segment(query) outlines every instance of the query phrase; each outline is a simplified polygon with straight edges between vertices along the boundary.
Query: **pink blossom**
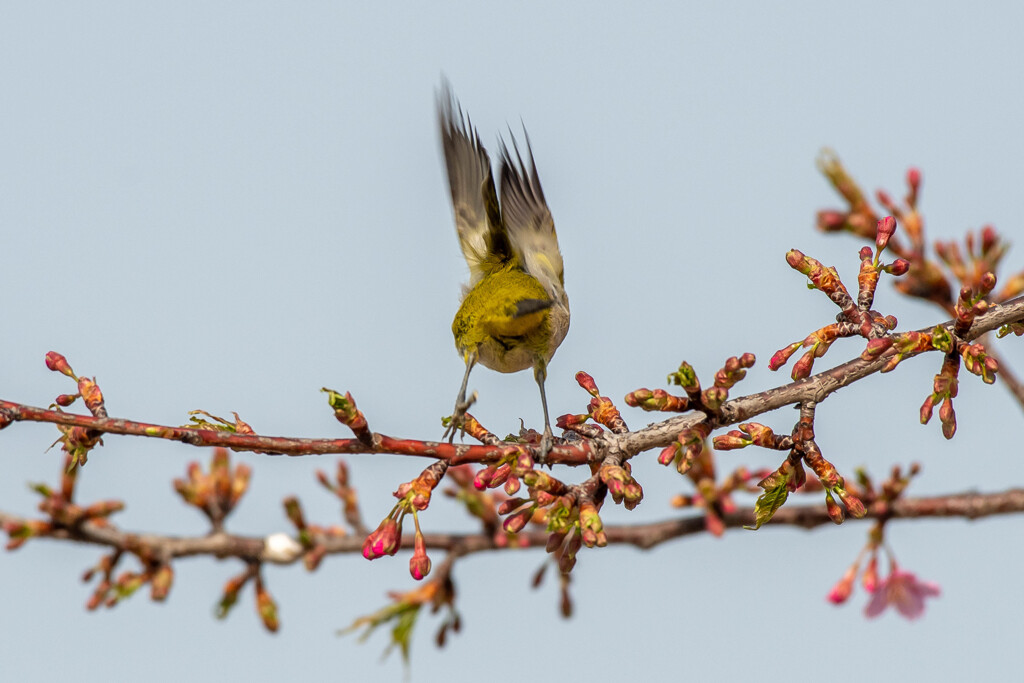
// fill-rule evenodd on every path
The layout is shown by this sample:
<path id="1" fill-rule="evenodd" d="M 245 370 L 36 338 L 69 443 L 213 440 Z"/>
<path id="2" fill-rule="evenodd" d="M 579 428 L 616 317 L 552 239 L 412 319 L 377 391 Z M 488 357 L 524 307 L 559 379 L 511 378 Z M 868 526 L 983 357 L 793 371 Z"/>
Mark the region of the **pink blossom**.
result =
<path id="1" fill-rule="evenodd" d="M 913 573 L 901 571 L 894 565 L 890 574 L 887 578 L 877 583 L 871 599 L 865 610 L 866 616 L 870 618 L 876 617 L 884 611 L 887 606 L 893 605 L 904 618 L 915 619 L 923 614 L 925 606 L 925 598 L 938 596 L 941 592 L 938 584 L 919 580 Z"/>

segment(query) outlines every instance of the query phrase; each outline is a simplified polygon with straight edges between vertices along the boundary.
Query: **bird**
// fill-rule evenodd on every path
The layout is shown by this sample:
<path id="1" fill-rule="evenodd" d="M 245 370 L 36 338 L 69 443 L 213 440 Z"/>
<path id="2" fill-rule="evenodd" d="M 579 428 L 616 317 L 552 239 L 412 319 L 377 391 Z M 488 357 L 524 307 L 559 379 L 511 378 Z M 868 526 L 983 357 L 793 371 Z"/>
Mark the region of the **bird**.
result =
<path id="1" fill-rule="evenodd" d="M 478 363 L 498 372 L 511 373 L 531 368 L 540 392 L 545 426 L 538 457 L 542 464 L 554 445 L 545 391 L 548 364 L 569 330 L 570 312 L 564 285 L 564 268 L 554 223 L 542 190 L 528 134 L 524 125 L 525 159 L 510 129 L 511 149 L 499 138 L 499 166 L 497 191 L 490 158 L 470 120 L 461 107 L 445 79 L 436 100 L 441 140 L 458 241 L 470 272 L 469 284 L 463 286 L 463 297 L 452 324 L 455 347 L 467 366 L 453 413 L 444 435 L 451 443 L 457 431 L 463 428 L 465 413 L 476 399 L 476 392 L 467 402 L 466 393 L 471 370 Z"/>

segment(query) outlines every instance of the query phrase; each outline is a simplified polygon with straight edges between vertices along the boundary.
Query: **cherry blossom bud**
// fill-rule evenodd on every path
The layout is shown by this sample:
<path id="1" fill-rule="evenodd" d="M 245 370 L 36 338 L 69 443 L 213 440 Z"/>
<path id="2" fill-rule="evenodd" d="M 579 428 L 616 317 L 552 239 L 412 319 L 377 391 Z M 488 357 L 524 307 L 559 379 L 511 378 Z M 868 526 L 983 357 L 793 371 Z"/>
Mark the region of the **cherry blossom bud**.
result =
<path id="1" fill-rule="evenodd" d="M 46 354 L 45 359 L 46 366 L 49 370 L 61 373 L 73 379 L 76 379 L 75 375 L 64 356 L 54 351 L 51 351 Z"/>
<path id="2" fill-rule="evenodd" d="M 418 581 L 423 579 L 429 574 L 431 567 L 431 562 L 426 553 L 426 549 L 425 542 L 421 533 L 417 532 L 415 535 L 414 546 L 414 552 L 409 563 L 410 573 L 413 578 Z"/>
<path id="3" fill-rule="evenodd" d="M 393 555 L 400 549 L 401 541 L 401 527 L 394 518 L 389 517 L 382 521 L 378 528 L 367 537 L 361 550 L 364 557 L 370 561 L 386 555 Z"/>
<path id="4" fill-rule="evenodd" d="M 895 276 L 901 276 L 905 274 L 909 271 L 910 266 L 909 262 L 902 258 L 898 258 L 891 264 L 885 268 L 886 272 Z"/>
<path id="5" fill-rule="evenodd" d="M 834 604 L 842 604 L 849 598 L 852 593 L 853 585 L 859 568 L 858 563 L 853 563 L 847 570 L 841 578 L 828 594 L 827 599 Z"/>
<path id="6" fill-rule="evenodd" d="M 876 229 L 876 248 L 880 251 L 885 249 L 889 240 L 895 232 L 897 227 L 895 219 L 891 216 L 886 216 L 878 221 Z"/>
<path id="7" fill-rule="evenodd" d="M 877 561 L 877 555 L 873 553 L 870 559 L 861 578 L 862 585 L 866 591 L 873 593 L 876 589 L 878 584 Z"/>

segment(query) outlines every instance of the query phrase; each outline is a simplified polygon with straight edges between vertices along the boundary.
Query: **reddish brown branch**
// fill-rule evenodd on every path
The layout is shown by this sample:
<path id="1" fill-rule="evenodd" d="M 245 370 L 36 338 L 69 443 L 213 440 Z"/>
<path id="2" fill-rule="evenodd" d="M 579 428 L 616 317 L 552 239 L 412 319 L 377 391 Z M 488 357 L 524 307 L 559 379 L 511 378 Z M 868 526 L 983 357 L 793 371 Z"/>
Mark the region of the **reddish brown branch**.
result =
<path id="1" fill-rule="evenodd" d="M 820 402 L 839 389 L 882 370 L 896 352 L 891 349 L 872 360 L 855 359 L 805 379 L 759 393 L 732 399 L 723 405 L 717 427 L 740 423 L 759 415 L 787 406 L 809 401 Z M 617 444 L 619 448 L 631 453 L 641 452 L 656 447 L 665 447 L 674 441 L 680 431 L 692 427 L 705 419 L 704 415 L 687 414 L 664 421 L 621 437 Z M 970 341 L 1004 325 L 1024 318 L 1024 295 L 1001 304 L 992 305 L 987 314 L 978 317 L 964 339 Z M 920 329 L 923 333 L 931 331 L 934 327 Z M 946 321 L 943 325 L 949 327 L 953 321 Z"/>
<path id="2" fill-rule="evenodd" d="M 453 465 L 468 463 L 494 463 L 515 452 L 519 445 L 462 445 L 396 438 L 374 433 L 372 445 L 358 439 L 320 439 L 273 437 L 197 428 L 164 426 L 115 418 L 86 416 L 39 408 L 0 399 L 0 425 L 14 421 L 32 421 L 82 427 L 108 434 L 121 434 L 174 440 L 196 446 L 220 446 L 238 450 L 289 455 L 380 453 L 428 457 L 446 461 Z M 837 390 L 881 370 L 896 351 L 891 349 L 873 360 L 856 359 L 802 380 L 756 394 L 730 400 L 723 404 L 713 426 L 717 428 L 741 422 L 788 405 L 809 401 L 819 402 Z M 690 413 L 632 432 L 621 434 L 604 434 L 577 444 L 556 446 L 546 459 L 549 464 L 578 465 L 601 462 L 608 454 L 625 453 L 628 457 L 653 448 L 664 448 L 675 441 L 680 432 L 710 418 L 704 413 Z M 986 314 L 978 317 L 964 339 L 972 340 L 1007 323 L 1024 320 L 1024 296 L 992 306 Z"/>

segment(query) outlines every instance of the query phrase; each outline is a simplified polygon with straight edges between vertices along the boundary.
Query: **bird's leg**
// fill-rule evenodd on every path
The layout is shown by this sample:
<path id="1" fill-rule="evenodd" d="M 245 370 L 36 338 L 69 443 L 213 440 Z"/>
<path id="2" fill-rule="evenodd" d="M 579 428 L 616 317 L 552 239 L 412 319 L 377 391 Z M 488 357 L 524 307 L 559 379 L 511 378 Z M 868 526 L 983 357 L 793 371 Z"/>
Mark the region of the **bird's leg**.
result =
<path id="1" fill-rule="evenodd" d="M 454 411 L 442 437 L 442 439 L 448 438 L 449 444 L 453 442 L 456 432 L 461 431 L 464 435 L 464 416 L 468 410 L 475 401 L 477 397 L 475 391 L 467 401 L 466 396 L 469 376 L 476 361 L 476 354 L 468 354 L 465 356 L 466 366 L 466 370 L 456 402 Z"/>
<path id="2" fill-rule="evenodd" d="M 534 368 L 534 373 L 541 395 L 544 416 L 545 426 L 538 453 L 538 462 L 542 465 L 546 464 L 545 462 L 554 445 L 554 438 L 550 423 L 545 391 L 546 365 L 543 361 L 539 361 Z"/>

